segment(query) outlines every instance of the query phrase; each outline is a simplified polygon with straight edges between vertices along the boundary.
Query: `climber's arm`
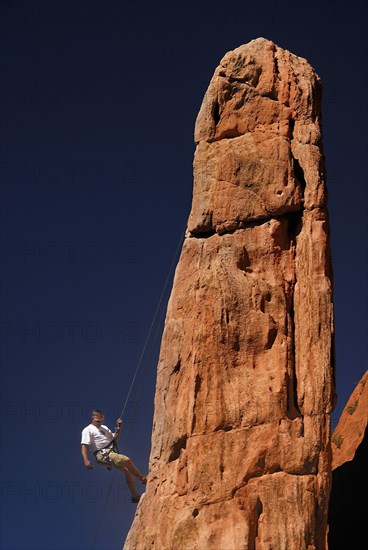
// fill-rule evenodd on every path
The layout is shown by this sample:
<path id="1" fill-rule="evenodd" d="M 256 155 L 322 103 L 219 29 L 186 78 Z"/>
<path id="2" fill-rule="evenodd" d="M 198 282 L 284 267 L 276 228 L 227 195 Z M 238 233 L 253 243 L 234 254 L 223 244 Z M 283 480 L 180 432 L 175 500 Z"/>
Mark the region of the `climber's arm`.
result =
<path id="1" fill-rule="evenodd" d="M 85 465 L 87 469 L 92 469 L 93 467 L 93 466 L 88 456 L 88 446 L 85 444 L 81 444 L 81 451 L 84 462 Z"/>

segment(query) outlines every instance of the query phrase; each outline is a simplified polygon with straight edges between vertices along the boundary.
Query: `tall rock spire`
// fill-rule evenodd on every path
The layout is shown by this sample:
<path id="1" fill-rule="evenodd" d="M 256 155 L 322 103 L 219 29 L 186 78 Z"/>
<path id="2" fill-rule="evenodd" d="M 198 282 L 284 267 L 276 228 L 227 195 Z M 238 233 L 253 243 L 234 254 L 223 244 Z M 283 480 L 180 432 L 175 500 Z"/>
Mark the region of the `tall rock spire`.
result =
<path id="1" fill-rule="evenodd" d="M 194 190 L 186 237 L 175 275 L 159 357 L 148 485 L 125 543 L 124 550 L 161 550 L 322 549 L 325 545 L 331 473 L 330 415 L 334 402 L 333 311 L 328 218 L 320 119 L 321 81 L 306 60 L 276 46 L 273 42 L 261 37 L 226 54 L 215 71 L 197 118 L 195 130 Z"/>

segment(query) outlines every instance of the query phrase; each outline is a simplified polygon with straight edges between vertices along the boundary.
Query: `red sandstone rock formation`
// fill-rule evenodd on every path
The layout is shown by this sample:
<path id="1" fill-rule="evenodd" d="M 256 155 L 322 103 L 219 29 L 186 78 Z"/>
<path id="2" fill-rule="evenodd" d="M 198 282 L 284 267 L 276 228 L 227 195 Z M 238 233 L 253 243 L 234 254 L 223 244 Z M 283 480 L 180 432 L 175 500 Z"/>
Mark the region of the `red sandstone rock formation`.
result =
<path id="1" fill-rule="evenodd" d="M 367 370 L 351 395 L 345 407 L 332 436 L 332 469 L 334 470 L 346 462 L 353 460 L 356 452 L 363 439 L 368 422 L 368 372 Z"/>
<path id="2" fill-rule="evenodd" d="M 226 54 L 212 77 L 196 122 L 193 201 L 187 232 L 170 297 L 159 359 L 148 485 L 125 543 L 124 550 L 236 550 L 247 549 L 308 550 L 325 548 L 331 473 L 330 416 L 334 401 L 333 314 L 328 218 L 320 120 L 320 80 L 306 60 L 296 56 L 261 37 Z"/>
<path id="3" fill-rule="evenodd" d="M 354 390 L 347 403 L 332 436 L 332 489 L 330 498 L 329 517 L 329 531 L 328 540 L 330 550 L 342 550 L 360 548 L 364 547 L 364 541 L 366 537 L 366 492 L 368 473 L 367 467 L 368 447 L 368 370 L 366 372 Z"/>

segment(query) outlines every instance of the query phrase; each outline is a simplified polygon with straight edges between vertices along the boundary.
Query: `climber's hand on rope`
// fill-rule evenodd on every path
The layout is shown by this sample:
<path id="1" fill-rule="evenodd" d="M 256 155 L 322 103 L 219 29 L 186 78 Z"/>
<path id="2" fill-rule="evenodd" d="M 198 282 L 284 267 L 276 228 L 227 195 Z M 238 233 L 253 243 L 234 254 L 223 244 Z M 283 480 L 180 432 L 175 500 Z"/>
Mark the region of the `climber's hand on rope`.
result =
<path id="1" fill-rule="evenodd" d="M 93 469 L 93 466 L 91 462 L 90 461 L 86 461 L 85 464 L 86 468 L 89 470 Z"/>
<path id="2" fill-rule="evenodd" d="M 120 435 L 122 425 L 122 421 L 123 422 L 121 418 L 118 418 L 116 421 L 116 423 L 114 435 L 114 440 L 116 441 Z"/>

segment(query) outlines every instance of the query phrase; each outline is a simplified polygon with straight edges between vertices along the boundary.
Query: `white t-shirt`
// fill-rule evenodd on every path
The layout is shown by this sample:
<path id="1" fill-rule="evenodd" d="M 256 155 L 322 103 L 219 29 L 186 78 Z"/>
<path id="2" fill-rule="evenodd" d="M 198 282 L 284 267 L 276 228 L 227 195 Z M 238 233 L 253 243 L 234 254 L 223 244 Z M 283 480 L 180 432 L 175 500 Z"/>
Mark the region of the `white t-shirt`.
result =
<path id="1" fill-rule="evenodd" d="M 110 429 L 106 426 L 102 425 L 98 428 L 92 424 L 91 424 L 83 429 L 81 439 L 81 444 L 88 445 L 92 453 L 107 446 L 113 439 L 113 435 Z"/>

